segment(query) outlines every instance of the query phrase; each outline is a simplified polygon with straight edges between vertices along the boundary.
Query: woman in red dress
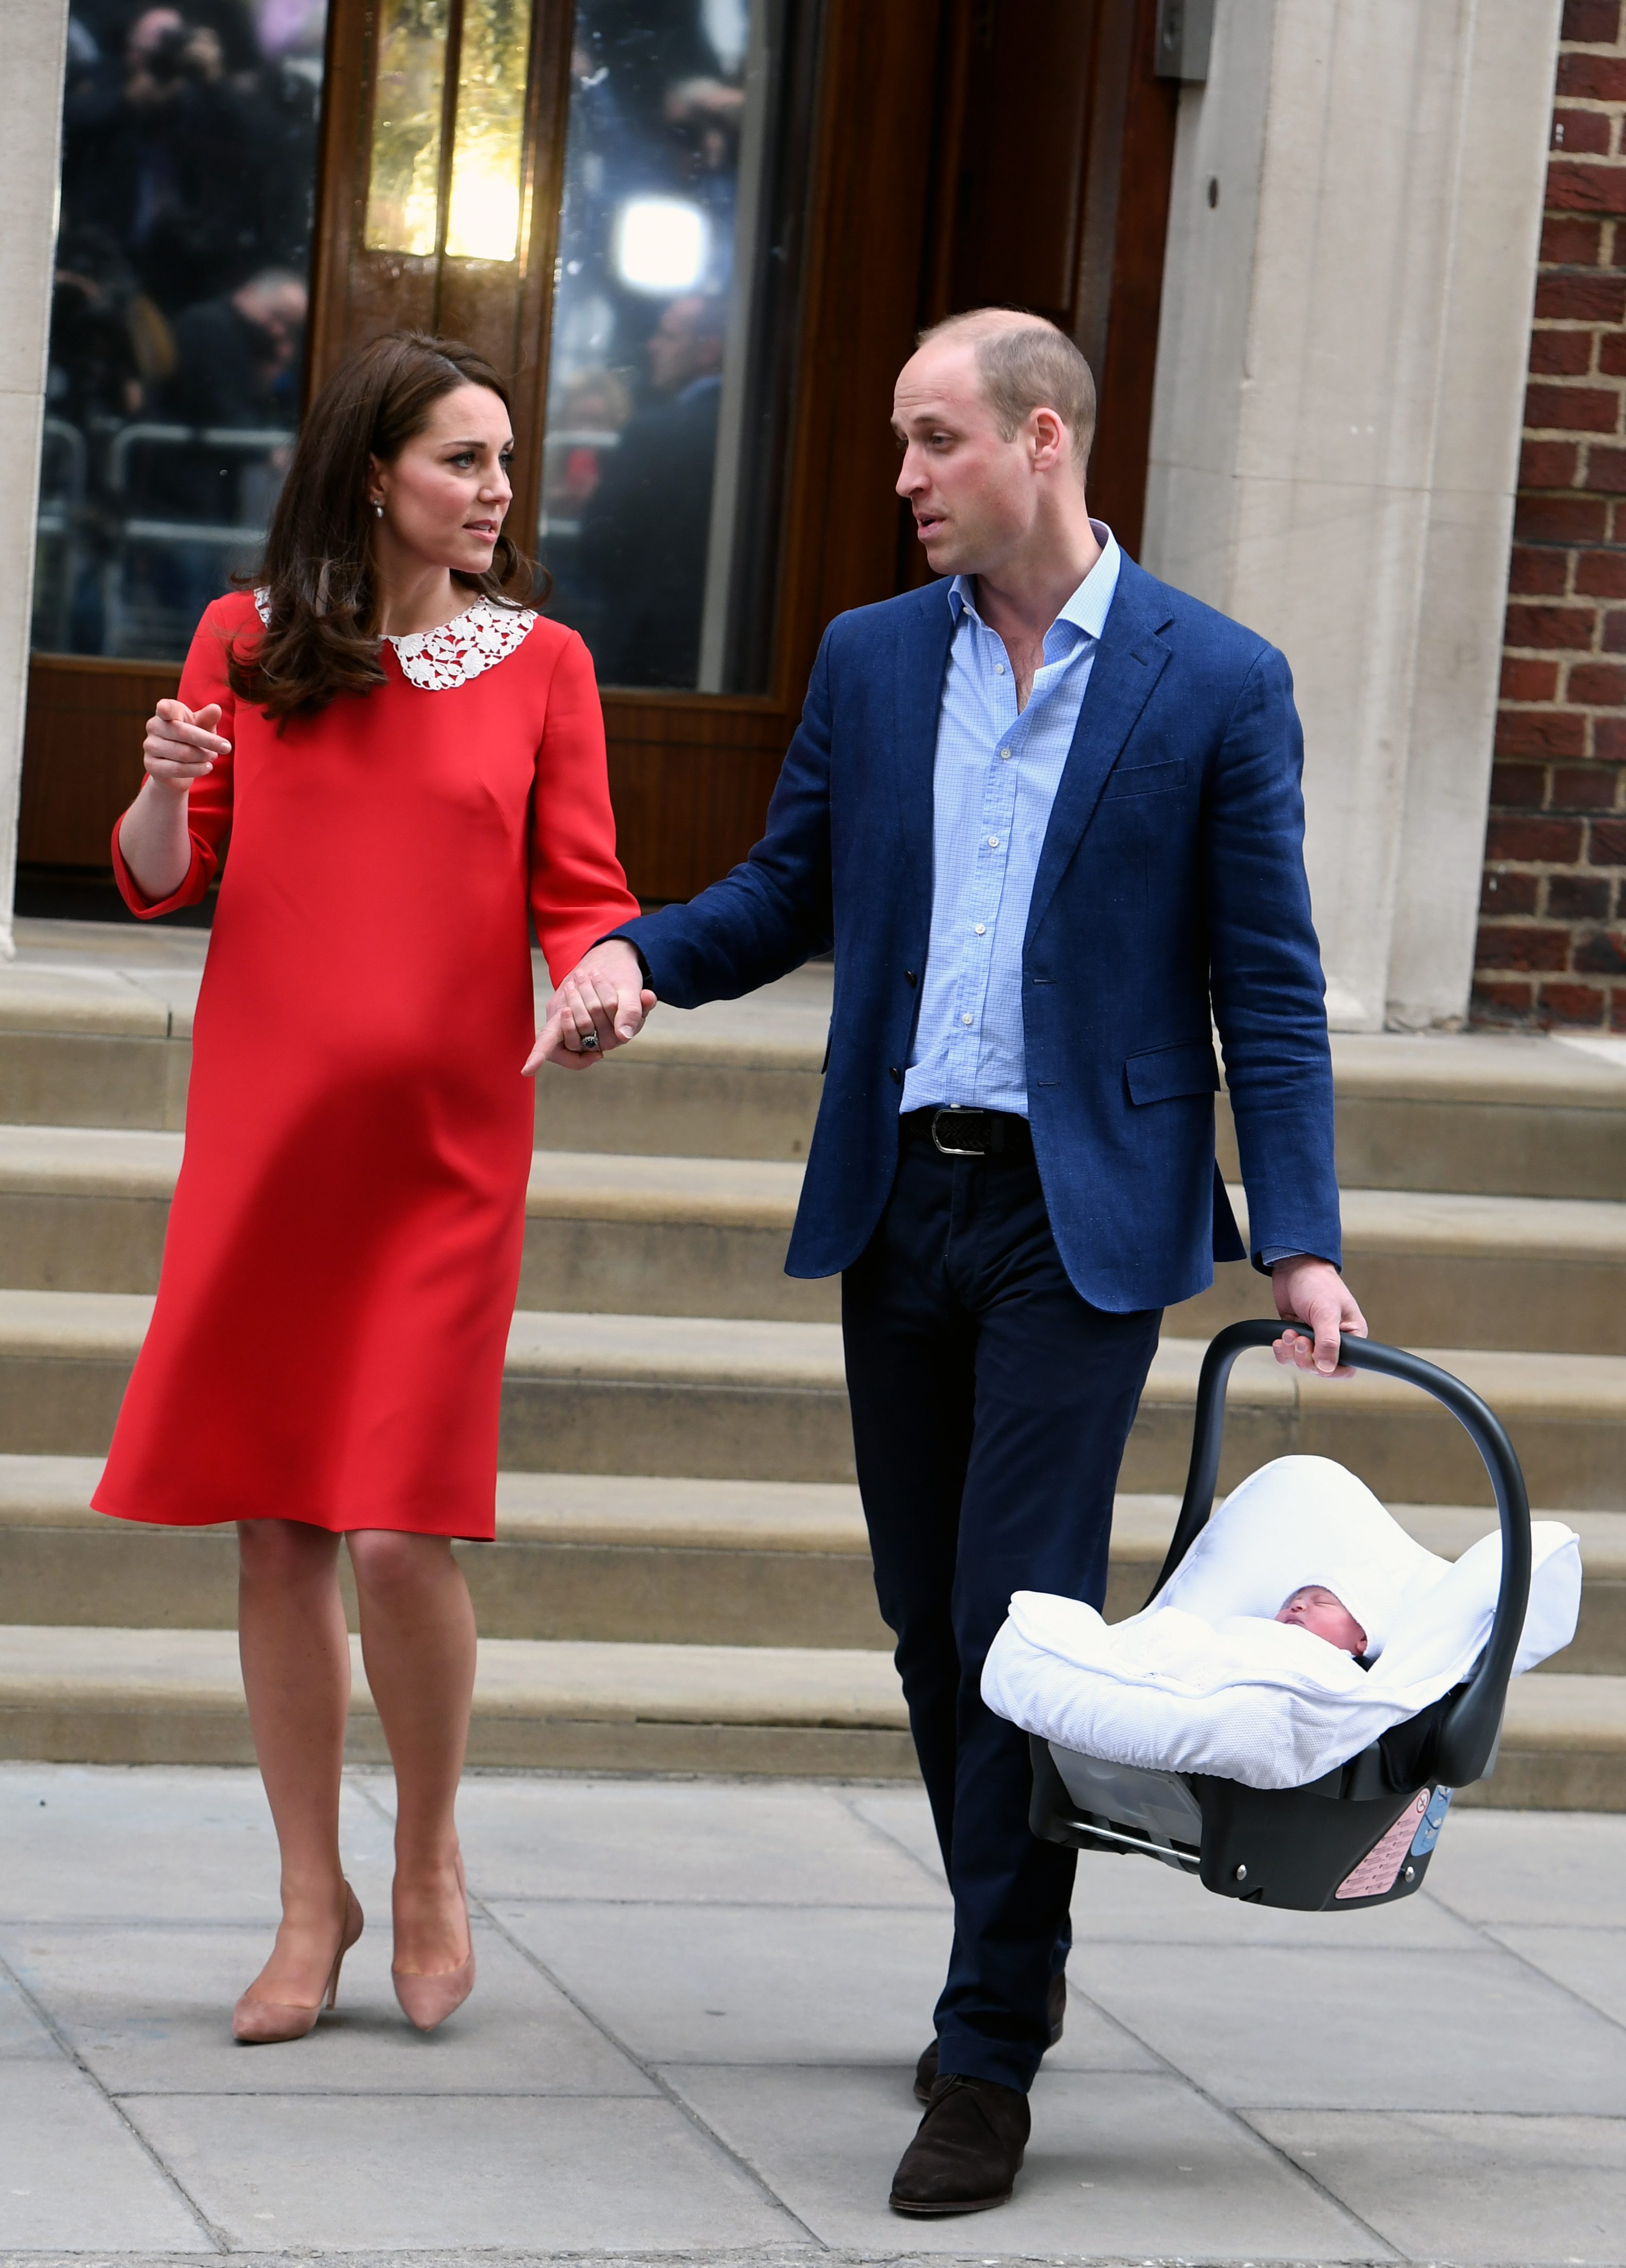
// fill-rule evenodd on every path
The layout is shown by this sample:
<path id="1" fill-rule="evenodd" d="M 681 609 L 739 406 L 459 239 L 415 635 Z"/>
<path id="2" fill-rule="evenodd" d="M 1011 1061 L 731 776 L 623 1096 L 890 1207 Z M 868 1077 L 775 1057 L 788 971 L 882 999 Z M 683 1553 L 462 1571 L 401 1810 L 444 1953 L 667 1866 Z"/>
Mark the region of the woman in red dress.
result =
<path id="1" fill-rule="evenodd" d="M 355 1568 L 363 1659 L 397 1775 L 393 1976 L 404 2009 L 426 2029 L 467 1996 L 474 1966 L 453 1815 L 476 1662 L 472 1606 L 450 1543 L 493 1536 L 499 1399 L 533 1139 L 533 1089 L 521 1074 L 535 1035 L 528 915 L 555 972 L 637 910 L 615 856 L 600 704 L 582 640 L 531 610 L 531 568 L 502 533 L 513 444 L 505 389 L 490 366 L 458 344 L 403 334 L 374 342 L 335 374 L 307 418 L 268 540 L 262 589 L 217 601 L 200 624 L 179 689 L 147 725 L 143 788 L 114 831 L 114 870 L 130 908 L 149 917 L 202 899 L 232 836 L 196 1012 L 187 1136 L 155 1311 L 93 1502 L 109 1515 L 175 1526 L 239 1523 L 240 1652 L 252 1728 L 281 1849 L 283 1917 L 271 1957 L 236 2007 L 241 2041 L 298 2038 L 313 2029 L 363 1920 L 339 1861 L 339 1792 L 350 1660 L 337 1572 L 341 1536 Z"/>

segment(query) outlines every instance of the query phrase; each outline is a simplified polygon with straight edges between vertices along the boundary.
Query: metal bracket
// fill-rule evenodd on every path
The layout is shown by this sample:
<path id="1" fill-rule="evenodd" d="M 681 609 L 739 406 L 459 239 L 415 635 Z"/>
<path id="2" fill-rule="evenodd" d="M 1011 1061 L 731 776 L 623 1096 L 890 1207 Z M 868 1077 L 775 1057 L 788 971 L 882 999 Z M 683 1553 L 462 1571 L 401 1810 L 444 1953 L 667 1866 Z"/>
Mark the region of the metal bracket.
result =
<path id="1" fill-rule="evenodd" d="M 1199 84 L 1208 79 L 1214 12 L 1214 0 L 1158 0 L 1154 54 L 1154 74 L 1158 78 Z"/>

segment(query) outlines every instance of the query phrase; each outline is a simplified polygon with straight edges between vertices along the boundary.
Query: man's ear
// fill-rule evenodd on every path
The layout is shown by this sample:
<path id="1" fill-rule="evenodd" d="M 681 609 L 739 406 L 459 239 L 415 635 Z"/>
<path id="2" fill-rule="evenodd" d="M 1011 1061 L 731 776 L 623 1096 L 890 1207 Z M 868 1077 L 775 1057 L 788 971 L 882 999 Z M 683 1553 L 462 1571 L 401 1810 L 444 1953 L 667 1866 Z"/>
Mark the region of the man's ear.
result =
<path id="1" fill-rule="evenodd" d="M 1071 437 L 1063 422 L 1053 409 L 1041 406 L 1030 412 L 1030 430 L 1034 469 L 1049 469 L 1071 451 Z"/>

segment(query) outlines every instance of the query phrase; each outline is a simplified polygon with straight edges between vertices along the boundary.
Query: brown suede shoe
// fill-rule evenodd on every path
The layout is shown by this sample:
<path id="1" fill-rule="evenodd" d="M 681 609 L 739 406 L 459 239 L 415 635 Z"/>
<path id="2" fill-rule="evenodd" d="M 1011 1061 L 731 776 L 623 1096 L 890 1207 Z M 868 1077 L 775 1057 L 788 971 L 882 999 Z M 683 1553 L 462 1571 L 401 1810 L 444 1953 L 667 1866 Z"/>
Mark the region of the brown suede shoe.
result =
<path id="1" fill-rule="evenodd" d="M 997 2082 L 948 2073 L 937 2081 L 917 2132 L 897 2168 L 889 2199 L 892 2210 L 909 2217 L 939 2217 L 985 2210 L 1008 2201 L 1023 2160 L 1031 2123 L 1026 2095 Z"/>
<path id="2" fill-rule="evenodd" d="M 917 2059 L 913 2089 L 916 2098 L 923 2104 L 929 2101 L 938 2072 L 938 2046 L 935 2037 Z M 1048 2046 L 1054 2047 L 1063 2037 L 1066 2001 L 1066 1984 L 1064 1972 L 1053 1977 L 1050 1986 L 1048 2008 L 1049 2022 Z"/>

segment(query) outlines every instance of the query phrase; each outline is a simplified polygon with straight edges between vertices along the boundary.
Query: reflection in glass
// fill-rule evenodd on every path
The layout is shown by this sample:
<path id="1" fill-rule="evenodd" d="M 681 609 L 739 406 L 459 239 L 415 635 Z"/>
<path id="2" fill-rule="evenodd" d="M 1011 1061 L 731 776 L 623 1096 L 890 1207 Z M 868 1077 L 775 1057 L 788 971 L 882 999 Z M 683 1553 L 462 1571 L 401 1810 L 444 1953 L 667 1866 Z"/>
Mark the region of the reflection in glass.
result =
<path id="1" fill-rule="evenodd" d="M 531 0 L 465 0 L 460 33 L 456 118 L 445 251 L 452 256 L 512 261 L 519 253 L 526 99 L 532 15 Z"/>
<path id="2" fill-rule="evenodd" d="M 201 612 L 255 556 L 291 446 L 300 392 L 326 0 L 71 0 L 64 96 L 61 215 L 55 251 L 33 629 L 36 649 L 166 660 L 184 655 Z"/>
<path id="3" fill-rule="evenodd" d="M 733 692 L 766 684 L 795 313 L 807 112 L 816 35 L 816 0 L 578 0 L 575 16 L 569 122 L 551 351 L 540 549 L 555 580 L 550 609 L 584 634 L 605 684 Z"/>
<path id="4" fill-rule="evenodd" d="M 444 99 L 450 0 L 385 0 L 378 38 L 364 245 L 370 250 L 428 256 L 437 251 Z M 480 13 L 478 0 L 471 0 L 469 16 Z"/>

